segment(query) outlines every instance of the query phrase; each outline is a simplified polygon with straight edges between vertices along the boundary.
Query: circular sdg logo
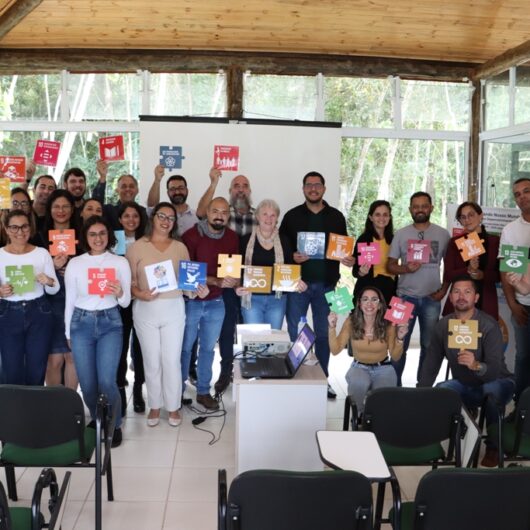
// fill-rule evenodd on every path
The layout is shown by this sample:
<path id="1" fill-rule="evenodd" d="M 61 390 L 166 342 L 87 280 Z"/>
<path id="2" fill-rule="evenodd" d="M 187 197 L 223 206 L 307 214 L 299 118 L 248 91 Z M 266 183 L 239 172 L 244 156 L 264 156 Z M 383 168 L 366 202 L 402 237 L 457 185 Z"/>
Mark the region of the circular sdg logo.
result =
<path id="1" fill-rule="evenodd" d="M 165 161 L 166 167 L 170 168 L 175 166 L 176 164 L 176 160 L 174 157 L 170 156 L 168 157 L 166 157 Z"/>
<path id="2" fill-rule="evenodd" d="M 523 265 L 522 261 L 516 258 L 511 258 L 507 260 L 506 263 L 510 268 L 517 268 Z"/>

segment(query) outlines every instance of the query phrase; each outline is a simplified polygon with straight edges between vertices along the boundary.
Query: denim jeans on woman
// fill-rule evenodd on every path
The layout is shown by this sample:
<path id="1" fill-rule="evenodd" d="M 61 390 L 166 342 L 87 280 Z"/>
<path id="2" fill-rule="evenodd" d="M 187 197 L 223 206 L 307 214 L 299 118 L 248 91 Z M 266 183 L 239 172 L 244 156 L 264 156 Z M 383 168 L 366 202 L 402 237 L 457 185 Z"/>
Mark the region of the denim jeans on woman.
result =
<path id="1" fill-rule="evenodd" d="M 96 311 L 91 311 L 75 308 L 71 320 L 70 331 L 72 351 L 76 369 L 85 403 L 90 412 L 92 419 L 96 419 L 96 406 L 99 394 L 105 394 L 112 407 L 116 407 L 116 427 L 121 426 L 121 403 L 116 380 L 122 345 L 122 321 L 118 307 Z"/>

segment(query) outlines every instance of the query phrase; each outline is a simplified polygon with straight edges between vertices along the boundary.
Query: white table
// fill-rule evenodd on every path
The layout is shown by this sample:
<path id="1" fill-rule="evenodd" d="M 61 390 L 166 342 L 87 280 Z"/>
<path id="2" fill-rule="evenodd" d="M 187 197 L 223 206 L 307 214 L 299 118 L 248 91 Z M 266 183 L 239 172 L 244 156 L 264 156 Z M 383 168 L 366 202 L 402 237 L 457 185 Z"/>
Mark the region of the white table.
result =
<path id="1" fill-rule="evenodd" d="M 323 466 L 319 456 L 314 433 L 325 428 L 327 411 L 327 379 L 320 366 L 301 366 L 295 377 L 291 379 L 245 379 L 241 377 L 238 361 L 234 365 L 234 399 L 236 403 L 236 474 L 251 469 L 277 469 L 305 471 L 322 470 Z"/>

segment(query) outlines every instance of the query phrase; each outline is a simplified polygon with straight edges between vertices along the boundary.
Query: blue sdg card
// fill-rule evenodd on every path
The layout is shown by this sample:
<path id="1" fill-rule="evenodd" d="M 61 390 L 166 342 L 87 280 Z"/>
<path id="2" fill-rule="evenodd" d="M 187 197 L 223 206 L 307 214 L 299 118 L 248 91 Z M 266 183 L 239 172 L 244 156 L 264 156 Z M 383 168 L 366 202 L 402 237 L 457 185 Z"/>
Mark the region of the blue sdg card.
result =
<path id="1" fill-rule="evenodd" d="M 297 239 L 297 248 L 298 252 L 304 253 L 311 259 L 325 259 L 325 232 L 298 232 Z"/>
<path id="2" fill-rule="evenodd" d="M 183 260 L 179 262 L 178 281 L 178 289 L 193 291 L 196 290 L 199 284 L 206 285 L 207 269 L 207 263 L 188 261 Z"/>
<path id="3" fill-rule="evenodd" d="M 182 161 L 185 157 L 182 155 L 183 151 L 181 146 L 160 146 L 160 150 L 159 163 L 163 166 L 168 169 L 182 169 Z"/>

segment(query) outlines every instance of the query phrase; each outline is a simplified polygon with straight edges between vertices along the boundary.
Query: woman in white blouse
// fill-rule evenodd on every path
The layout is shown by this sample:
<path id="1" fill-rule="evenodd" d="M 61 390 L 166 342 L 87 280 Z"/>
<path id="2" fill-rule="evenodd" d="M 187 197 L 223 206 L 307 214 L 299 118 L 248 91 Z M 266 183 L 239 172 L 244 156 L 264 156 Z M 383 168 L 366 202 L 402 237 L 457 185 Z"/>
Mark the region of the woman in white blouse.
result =
<path id="1" fill-rule="evenodd" d="M 21 210 L 11 210 L 5 218 L 5 228 L 7 235 L 7 245 L 0 249 L 0 351 L 2 362 L 2 382 L 12 384 L 43 385 L 48 355 L 51 343 L 53 318 L 51 308 L 45 293 L 52 295 L 58 291 L 59 287 L 52 259 L 48 252 L 29 243 L 32 236 L 31 221 L 27 213 Z"/>
<path id="2" fill-rule="evenodd" d="M 120 445 L 122 437 L 121 428 L 121 406 L 116 377 L 122 342 L 122 322 L 118 306 L 126 307 L 130 302 L 130 288 L 131 278 L 129 266 L 125 258 L 115 255 L 108 250 L 115 245 L 115 237 L 107 221 L 99 216 L 93 216 L 86 221 L 81 231 L 81 245 L 88 252 L 70 260 L 66 268 L 65 277 L 66 302 L 65 307 L 65 326 L 66 336 L 70 343 L 79 380 L 85 402 L 94 420 L 98 396 L 102 393 L 106 395 L 112 407 L 116 407 L 116 426 L 112 447 Z"/>

